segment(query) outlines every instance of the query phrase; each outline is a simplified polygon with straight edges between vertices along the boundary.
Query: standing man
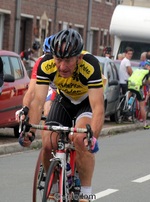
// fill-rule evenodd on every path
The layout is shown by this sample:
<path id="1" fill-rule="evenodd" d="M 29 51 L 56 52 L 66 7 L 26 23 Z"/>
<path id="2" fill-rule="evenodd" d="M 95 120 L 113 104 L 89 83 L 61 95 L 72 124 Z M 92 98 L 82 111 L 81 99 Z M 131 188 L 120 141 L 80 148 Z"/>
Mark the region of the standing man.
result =
<path id="1" fill-rule="evenodd" d="M 75 127 L 86 128 L 86 124 L 90 124 L 93 132 L 92 148 L 93 152 L 98 138 L 104 122 L 104 107 L 103 88 L 102 77 L 99 62 L 93 55 L 87 52 L 82 52 L 83 48 L 83 40 L 80 34 L 75 29 L 67 29 L 61 31 L 54 35 L 53 39 L 51 41 L 50 47 L 52 55 L 51 59 L 46 60 L 46 56 L 41 62 L 41 66 L 38 68 L 37 75 L 37 80 L 35 88 L 35 95 L 33 100 L 29 109 L 29 117 L 30 123 L 38 124 L 40 120 L 43 107 L 49 86 L 51 80 L 57 86 L 58 93 L 54 101 L 51 106 L 51 109 L 46 121 L 47 126 L 52 121 L 58 122 L 63 125 L 68 126 L 72 126 L 72 120 L 76 117 Z M 80 133 L 74 135 L 73 141 L 76 149 L 76 162 L 81 182 L 81 192 L 82 196 L 90 196 L 92 193 L 92 179 L 94 170 L 95 160 L 95 155 L 86 149 L 87 144 L 84 140 L 85 134 Z M 56 147 L 57 135 L 45 130 L 42 136 L 43 156 L 43 165 L 47 173 L 50 162 L 52 148 Z M 22 143 L 23 146 L 28 146 L 32 143 L 28 136 L 35 133 L 35 129 L 31 129 L 27 136 Z M 89 202 L 90 200 L 81 198 L 79 202 Z"/>
<path id="2" fill-rule="evenodd" d="M 125 50 L 125 56 L 123 60 L 122 60 L 120 64 L 119 75 L 120 85 L 122 93 L 123 94 L 125 94 L 126 93 L 128 88 L 127 87 L 127 81 L 130 76 L 131 76 L 132 72 L 131 64 L 130 61 L 133 55 L 134 51 L 131 47 L 127 47 Z"/>

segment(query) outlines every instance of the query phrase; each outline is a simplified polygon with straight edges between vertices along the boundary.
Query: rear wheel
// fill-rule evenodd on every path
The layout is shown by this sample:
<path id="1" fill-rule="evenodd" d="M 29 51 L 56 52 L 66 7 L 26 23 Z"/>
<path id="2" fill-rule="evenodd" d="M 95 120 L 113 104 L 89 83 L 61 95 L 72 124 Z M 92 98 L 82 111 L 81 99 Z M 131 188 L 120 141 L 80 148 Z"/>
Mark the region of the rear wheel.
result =
<path id="1" fill-rule="evenodd" d="M 33 202 L 42 202 L 43 195 L 44 189 L 45 179 L 45 175 L 44 170 L 41 159 L 42 159 L 42 150 L 41 150 L 38 157 L 35 169 L 34 177 L 33 186 L 33 193 L 32 198 L 33 196 Z"/>

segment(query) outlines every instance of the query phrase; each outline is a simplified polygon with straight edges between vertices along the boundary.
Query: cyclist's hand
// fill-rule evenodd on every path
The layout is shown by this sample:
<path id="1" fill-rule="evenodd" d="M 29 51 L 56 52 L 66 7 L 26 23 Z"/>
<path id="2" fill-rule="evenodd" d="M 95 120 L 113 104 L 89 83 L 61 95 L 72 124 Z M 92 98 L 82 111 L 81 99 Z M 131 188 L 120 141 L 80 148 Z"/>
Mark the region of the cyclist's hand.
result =
<path id="1" fill-rule="evenodd" d="M 89 151 L 90 149 L 91 153 L 95 153 L 99 151 L 99 147 L 97 139 L 93 136 L 90 141 L 89 143 L 87 139 L 88 138 L 84 138 L 84 145 L 88 148 L 90 146 Z M 89 145 L 89 144 L 90 144 L 91 145 Z"/>
<path id="2" fill-rule="evenodd" d="M 25 147 L 29 147 L 34 140 L 35 138 L 35 133 L 32 131 L 30 131 L 26 133 L 21 132 L 20 137 L 19 135 L 19 140 L 18 140 L 21 146 Z"/>
<path id="3" fill-rule="evenodd" d="M 26 107 L 24 107 L 21 109 L 17 111 L 16 110 L 15 117 L 16 121 L 20 122 L 18 121 L 23 120 L 24 120 L 27 114 L 28 114 L 29 108 L 25 106 Z"/>
<path id="4" fill-rule="evenodd" d="M 99 151 L 99 146 L 98 141 L 93 135 L 91 142 L 91 153 L 95 153 Z"/>

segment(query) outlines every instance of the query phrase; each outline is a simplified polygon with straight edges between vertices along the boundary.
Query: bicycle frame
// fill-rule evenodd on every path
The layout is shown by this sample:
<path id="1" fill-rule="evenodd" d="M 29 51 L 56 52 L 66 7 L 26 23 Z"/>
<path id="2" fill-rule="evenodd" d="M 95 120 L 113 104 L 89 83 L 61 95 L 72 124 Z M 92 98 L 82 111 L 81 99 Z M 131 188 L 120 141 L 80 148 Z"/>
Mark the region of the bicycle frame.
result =
<path id="1" fill-rule="evenodd" d="M 69 142 L 68 135 L 69 133 L 73 135 L 74 131 L 76 133 L 86 133 L 89 144 L 88 150 L 90 148 L 90 144 L 92 136 L 92 132 L 90 126 L 88 125 L 84 128 L 67 127 L 63 126 L 49 125 L 44 125 L 46 126 L 41 125 L 29 124 L 25 124 L 32 128 L 43 130 L 49 130 L 53 132 L 58 132 L 59 134 L 59 138 L 57 144 L 57 148 L 56 152 L 52 151 L 53 158 L 50 159 L 50 162 L 54 165 L 58 165 L 59 169 L 59 189 L 58 193 L 60 194 L 59 202 L 70 201 L 70 197 L 73 197 L 75 192 L 73 192 L 74 183 L 75 171 L 76 171 L 75 166 L 75 153 L 76 155 L 75 149 L 73 143 Z M 56 200 L 55 195 L 53 196 L 49 195 L 52 186 L 52 182 L 53 182 L 55 178 L 55 174 L 51 172 L 51 176 L 49 173 L 49 175 L 46 186 L 48 186 L 45 191 L 44 193 L 44 197 L 43 202 L 47 201 L 49 197 L 54 197 L 53 200 Z M 67 175 L 66 166 L 67 162 L 69 162 L 71 167 L 71 172 L 72 182 L 71 186 L 69 185 Z M 46 196 L 46 201 L 45 199 Z"/>

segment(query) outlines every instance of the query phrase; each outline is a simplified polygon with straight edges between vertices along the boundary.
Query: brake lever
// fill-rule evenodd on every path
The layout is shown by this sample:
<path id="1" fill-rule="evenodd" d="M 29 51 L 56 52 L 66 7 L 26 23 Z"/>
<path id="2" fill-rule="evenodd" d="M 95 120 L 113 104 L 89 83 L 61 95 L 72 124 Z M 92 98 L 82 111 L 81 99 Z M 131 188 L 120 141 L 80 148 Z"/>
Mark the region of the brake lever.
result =
<path id="1" fill-rule="evenodd" d="M 22 115 L 24 115 L 24 112 L 20 112 L 19 117 L 19 121 L 20 119 L 19 124 L 19 133 L 23 132 L 22 131 L 23 120 L 21 118 Z"/>
<path id="2" fill-rule="evenodd" d="M 89 124 L 86 124 L 87 132 L 88 130 L 87 135 L 88 144 L 87 149 L 90 150 L 91 148 L 91 146 L 93 134 L 91 127 Z"/>
<path id="3" fill-rule="evenodd" d="M 23 120 L 20 121 L 19 128 L 19 133 L 22 133 L 24 135 L 25 134 L 27 125 L 30 126 L 30 124 L 28 124 L 29 119 L 28 115 L 23 122 Z M 24 113 L 23 112 L 23 114 L 24 114 Z"/>

